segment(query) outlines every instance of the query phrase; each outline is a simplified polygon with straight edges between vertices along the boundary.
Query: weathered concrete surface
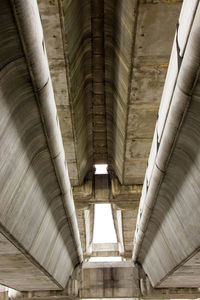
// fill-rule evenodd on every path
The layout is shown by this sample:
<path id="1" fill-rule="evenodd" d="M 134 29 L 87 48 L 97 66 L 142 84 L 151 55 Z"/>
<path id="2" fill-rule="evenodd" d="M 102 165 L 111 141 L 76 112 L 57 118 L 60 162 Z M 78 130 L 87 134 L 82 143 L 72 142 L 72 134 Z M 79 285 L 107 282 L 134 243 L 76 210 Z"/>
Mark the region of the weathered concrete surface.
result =
<path id="1" fill-rule="evenodd" d="M 79 299 L 85 299 L 80 297 L 80 291 L 83 272 L 79 272 L 74 276 L 72 278 L 72 285 L 68 286 L 65 290 L 61 291 L 43 291 L 23 292 L 15 296 L 15 293 L 10 299 L 37 300 L 56 300 Z M 146 294 L 142 294 L 141 285 L 140 286 L 140 290 L 139 297 L 134 296 L 128 299 L 158 299 L 196 299 L 200 297 L 200 293 L 198 288 L 184 288 L 165 289 L 167 288 L 154 289 L 148 284 Z M 93 269 L 91 273 L 97 274 L 93 278 L 100 274 L 99 269 L 103 266 L 101 262 L 101 264 L 93 263 L 92 269 Z M 127 277 L 124 273 L 123 269 L 120 275 L 121 281 L 122 283 L 122 277 Z M 113 298 L 127 299 L 127 293 L 125 296 L 115 297 Z M 130 269 L 126 268 L 128 277 L 130 279 Z M 108 292 L 108 297 L 104 295 L 103 299 L 105 298 L 112 299 Z M 116 264 L 112 264 L 113 268 L 115 266 L 119 268 Z M 88 277 L 85 279 L 89 282 L 90 278 Z M 100 287 L 98 287 L 98 288 L 100 292 Z M 92 299 L 96 299 L 93 296 Z M 148 279 L 147 283 L 149 283 Z M 109 272 L 106 273 L 109 274 Z"/>
<path id="2" fill-rule="evenodd" d="M 185 286 L 190 287 L 199 287 L 200 285 L 200 279 L 199 281 L 200 273 L 200 252 L 197 252 L 197 253 L 180 266 L 173 274 L 168 276 L 160 286 L 164 287 L 162 288 L 169 287 L 176 288 Z M 183 284 L 182 282 L 184 281 L 187 280 L 187 282 Z"/>
<path id="3" fill-rule="evenodd" d="M 65 159 L 56 111 L 44 45 L 42 30 L 36 0 L 27 1 L 21 0 L 12 2 L 5 0 L 0 2 L 0 37 L 1 44 L 0 51 L 0 118 L 1 122 L 0 131 L 0 189 L 1 193 L 0 200 L 0 228 L 2 240 L 0 250 L 1 282 L 14 288 L 22 290 L 53 289 L 63 289 L 75 265 L 81 262 L 81 250 L 75 213 L 68 175 L 65 163 Z"/>
<path id="4" fill-rule="evenodd" d="M 147 299 L 151 300 L 155 299 L 159 300 L 164 299 L 198 299 L 200 294 L 199 293 L 198 289 L 159 289 L 152 291 L 152 293 L 147 296 L 133 297 L 128 298 L 126 297 L 119 297 L 120 300 L 124 300 L 128 299 L 132 300 L 139 299 L 144 300 L 142 299 Z M 55 300 L 80 299 L 80 298 L 72 295 L 70 296 L 65 292 L 67 291 L 52 291 L 48 292 L 36 292 L 22 293 L 22 298 L 18 297 L 17 299 L 30 300 Z M 110 299 L 114 299 L 109 297 L 104 296 L 103 299 L 107 298 Z M 92 299 L 96 299 L 94 298 L 92 297 Z M 117 299 L 116 296 L 115 299 Z"/>
<path id="5" fill-rule="evenodd" d="M 64 0 L 66 1 L 59 1 L 60 7 L 62 30 L 62 36 L 64 45 L 68 78 L 69 86 L 69 96 L 73 121 L 74 135 L 76 150 L 76 157 L 79 175 L 79 184 L 82 182 L 89 169 L 91 169 L 93 164 L 93 151 L 92 120 L 92 53 L 91 30 L 91 2 L 86 0 L 82 1 L 77 0 L 73 1 Z"/>
<path id="6" fill-rule="evenodd" d="M 200 236 L 200 230 L 199 223 L 200 217 L 199 194 L 199 180 L 200 156 L 199 141 L 200 123 L 199 119 L 200 109 L 200 89 L 199 66 L 200 60 L 199 37 L 200 29 L 199 22 L 200 8 L 199 1 L 193 2 L 193 11 L 188 11 L 188 1 L 181 14 L 179 29 L 177 33 L 178 47 L 176 41 L 172 54 L 172 62 L 176 61 L 175 65 L 170 62 L 170 66 L 164 92 L 155 133 L 155 140 L 153 144 L 145 179 L 146 188 L 143 189 L 142 198 L 135 239 L 134 260 L 137 256 L 139 261 L 148 275 L 154 287 L 200 287 L 200 266 L 199 262 Z M 177 52 L 182 55 L 177 62 Z M 182 18 L 184 14 L 187 19 Z M 171 88 L 174 84 L 175 88 Z"/>
<path id="7" fill-rule="evenodd" d="M 5 237 L 0 233 L 0 282 L 7 286 L 14 287 L 18 290 L 32 290 L 36 289 L 41 290 L 45 290 L 58 289 L 58 285 L 55 283 L 53 283 L 51 279 L 44 275 L 44 273 L 36 266 L 19 250 Z"/>
<path id="8" fill-rule="evenodd" d="M 137 217 L 137 210 L 123 210 L 122 213 L 123 235 L 124 247 L 125 247 L 124 251 L 125 257 L 126 257 L 130 258 L 132 254 L 132 250 L 133 246 L 134 235 Z"/>
<path id="9" fill-rule="evenodd" d="M 75 198 L 79 228 L 84 252 L 87 256 L 90 247 L 87 241 L 91 241 L 91 233 L 87 238 L 86 228 L 93 225 L 93 215 L 85 217 L 85 212 L 90 210 L 91 206 L 96 203 L 111 202 L 113 206 L 113 215 L 121 214 L 122 224 L 116 223 L 119 241 L 126 257 L 130 257 L 139 199 L 151 143 L 159 105 L 177 20 L 182 1 L 139 1 L 135 0 L 121 1 L 82 1 L 78 0 L 52 1 L 39 0 L 40 12 L 44 28 L 47 50 L 60 122 L 71 183 L 74 187 L 73 191 Z M 85 177 L 88 171 L 92 170 L 94 163 L 107 163 L 114 173 L 114 178 L 111 182 L 112 191 L 109 190 L 110 182 L 105 181 L 102 176 L 90 181 Z"/>
<path id="10" fill-rule="evenodd" d="M 127 106 L 128 100 L 129 83 L 132 63 L 132 54 L 135 31 L 135 27 L 137 12 L 137 0 L 131 1 L 105 1 L 104 5 L 105 21 L 105 34 L 104 36 L 105 40 L 104 44 L 105 52 L 105 92 L 106 102 L 107 124 L 107 139 L 109 158 L 109 163 L 118 177 L 121 183 L 124 182 L 122 178 L 124 154 L 124 146 L 126 135 Z"/>
<path id="11" fill-rule="evenodd" d="M 74 138 L 74 132 L 72 120 L 72 113 L 70 109 L 70 100 L 69 89 L 68 87 L 70 83 L 68 81 L 65 57 L 65 52 L 63 46 L 63 42 L 62 31 L 60 21 L 61 15 L 60 17 L 59 6 L 58 1 L 50 1 L 38 0 L 38 4 L 43 28 L 48 59 L 54 92 L 57 110 L 62 133 L 63 144 L 67 160 L 68 169 L 69 173 L 70 181 L 72 185 L 78 185 L 80 176 L 79 171 L 79 167 L 77 161 L 76 146 Z"/>
<path id="12" fill-rule="evenodd" d="M 88 209 L 76 209 L 77 215 L 78 223 L 80 234 L 81 242 L 84 255 L 91 255 L 92 247 L 93 236 L 94 224 L 94 206 L 93 204 L 89 204 L 88 207 Z"/>
<path id="13" fill-rule="evenodd" d="M 8 292 L 6 291 L 2 292 L 0 292 L 0 300 L 9 300 Z"/>
<path id="14" fill-rule="evenodd" d="M 112 298 L 135 297 L 135 298 L 140 296 L 140 291 L 138 281 L 138 268 L 131 263 L 85 263 L 83 266 L 81 278 L 82 279 L 79 294 L 79 298 Z"/>
<path id="15" fill-rule="evenodd" d="M 95 257 L 103 257 L 116 256 L 120 256 L 120 254 L 119 247 L 117 243 L 93 243 L 92 246 L 92 253 L 90 253 L 90 256 Z"/>
<path id="16" fill-rule="evenodd" d="M 139 1 L 135 0 L 119 1 L 95 1 L 65 0 L 54 1 L 38 0 L 45 33 L 46 44 L 64 145 L 68 164 L 71 183 L 74 187 L 79 228 L 84 252 L 88 257 L 92 250 L 93 214 L 93 204 L 100 202 L 111 202 L 120 249 L 112 252 L 122 253 L 125 257 L 130 257 L 139 199 L 156 118 L 174 32 L 181 1 L 165 0 Z M 21 47 L 9 35 L 3 44 L 1 59 L 9 78 L 13 78 L 3 91 L 6 105 L 2 105 L 2 136 L 6 132 L 11 142 L 2 146 L 3 159 L 2 167 L 5 172 L 2 177 L 2 201 L 4 201 L 2 216 L 8 228 L 18 241 L 22 241 L 28 253 L 37 258 L 36 265 L 42 265 L 42 271 L 47 270 L 53 278 L 58 281 L 58 288 L 64 287 L 74 265 L 78 262 L 74 249 L 74 234 L 70 235 L 71 226 L 67 223 L 71 216 L 64 213 L 59 184 L 66 181 L 62 177 L 58 179 L 52 162 L 55 157 L 49 149 L 43 129 L 45 122 L 38 113 L 38 107 L 31 104 L 36 100 L 27 92 L 25 99 L 21 96 L 26 90 L 25 86 L 20 90 L 20 97 L 9 87 L 22 84 L 24 75 L 28 87 L 31 78 L 25 76 L 26 63 L 22 58 Z M 99 177 L 95 181 L 85 179 L 85 175 L 93 168 L 93 163 L 107 163 L 117 177 L 109 181 Z M 34 121 L 35 130 L 31 131 L 28 126 Z M 110 291 L 102 289 L 99 293 L 109 295 Z M 7 22 L 7 12 L 5 12 L 1 21 Z M 12 104 L 7 100 L 13 92 Z M 67 196 L 71 199 L 69 182 Z M 15 186 L 19 187 L 19 193 L 15 194 Z M 13 66 L 12 71 L 5 64 Z M 5 48 L 6 43 L 13 46 Z M 4 57 L 10 57 L 4 63 Z M 34 282 L 31 276 L 27 288 L 30 282 Z M 96 249 L 93 254 L 101 252 Z M 20 105 L 12 105 L 19 101 Z M 19 142 L 21 134 L 24 138 Z M 17 58 L 17 62 L 10 63 Z M 26 173 L 22 167 L 26 166 Z"/>
<path id="17" fill-rule="evenodd" d="M 166 73 L 177 21 L 181 6 L 181 1 L 141 1 L 138 6 L 137 27 L 133 52 L 133 63 L 130 87 L 130 95 L 128 108 L 127 125 L 125 148 L 126 150 L 123 163 L 123 176 L 121 180 L 125 184 L 142 184 L 144 179 L 145 172 L 156 120 Z"/>
<path id="18" fill-rule="evenodd" d="M 85 263 L 74 270 L 66 288 L 61 291 L 37 291 L 16 293 L 16 291 L 9 292 L 10 297 L 12 300 L 16 299 L 31 300 L 54 300 L 79 299 L 90 298 L 94 299 L 99 298 L 106 298 L 111 299 L 115 298 L 126 299 L 128 298 L 135 299 L 194 299 L 199 298 L 200 292 L 198 288 L 174 288 L 170 289 L 164 288 L 156 289 L 152 288 L 149 279 L 145 275 L 140 266 L 136 265 L 136 266 L 129 262 L 123 263 Z M 1 291 L 6 293 L 6 288 Z"/>
<path id="19" fill-rule="evenodd" d="M 113 168 L 121 183 L 126 184 L 142 184 L 157 114 L 159 104 L 177 19 L 179 14 L 181 1 L 131 1 L 115 3 L 111 1 L 98 2 L 78 1 L 59 1 L 60 12 L 56 1 L 47 1 L 39 0 L 40 10 L 44 28 L 48 54 L 61 126 L 72 185 L 81 184 L 85 176 L 94 163 L 108 163 Z M 61 23 L 61 31 L 59 25 L 59 12 Z M 71 110 L 70 114 L 69 103 Z"/>

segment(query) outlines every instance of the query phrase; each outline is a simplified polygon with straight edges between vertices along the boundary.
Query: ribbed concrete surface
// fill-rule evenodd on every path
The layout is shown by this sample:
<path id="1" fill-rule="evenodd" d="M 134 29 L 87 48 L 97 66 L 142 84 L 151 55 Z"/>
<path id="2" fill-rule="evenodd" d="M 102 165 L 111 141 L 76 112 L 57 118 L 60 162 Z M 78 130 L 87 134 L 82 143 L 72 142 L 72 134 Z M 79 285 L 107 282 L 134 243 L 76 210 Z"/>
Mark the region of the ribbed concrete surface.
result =
<path id="1" fill-rule="evenodd" d="M 1 124 L 0 129 L 0 188 L 1 192 L 0 203 L 0 230 L 9 241 L 6 245 L 15 252 L 10 255 L 0 254 L 0 263 L 5 276 L 1 273 L 0 282 L 20 290 L 57 289 L 64 288 L 69 277 L 75 266 L 81 259 L 81 251 L 74 207 L 68 175 L 66 168 L 64 154 L 49 73 L 39 15 L 36 0 L 28 1 L 21 0 L 12 2 L 5 0 L 0 2 L 0 39 L 1 43 L 0 52 L 0 115 Z M 20 281 L 16 274 L 16 267 L 19 271 Z"/>
<path id="2" fill-rule="evenodd" d="M 59 65 L 59 60 L 52 53 L 52 42 L 60 58 L 60 48 L 59 44 L 60 36 L 53 12 L 58 10 L 57 3 L 39 0 L 41 12 L 47 43 L 47 50 L 50 56 L 50 61 L 53 61 L 51 70 L 54 80 L 54 87 L 64 143 L 66 155 L 69 167 L 69 174 L 72 185 L 79 185 L 83 183 L 84 177 L 92 167 L 94 163 L 108 163 L 118 177 L 120 183 L 128 185 L 138 184 L 142 186 L 159 105 L 177 20 L 181 5 L 181 1 L 87 1 L 59 1 L 62 35 L 67 79 L 66 104 L 69 99 L 70 106 L 62 106 L 58 103 L 60 98 L 59 83 L 62 72 L 60 67 L 54 68 L 55 64 Z M 133 209 L 128 215 L 136 215 L 138 205 L 126 198 L 121 201 L 117 195 L 116 201 L 119 209 Z M 127 231 L 133 233 L 135 226 L 135 219 L 127 218 L 125 232 L 129 250 L 133 235 L 128 236 Z M 83 213 L 78 212 L 79 224 L 83 224 Z M 82 238 L 85 233 L 82 226 L 79 226 Z M 80 205 L 80 196 L 77 205 L 85 206 L 84 201 Z M 83 238 L 83 249 L 85 247 L 85 238 Z M 67 112 L 71 106 L 71 113 Z M 128 229 L 127 224 L 131 224 Z"/>
<path id="3" fill-rule="evenodd" d="M 199 34 L 200 30 L 199 21 L 200 6 L 198 0 L 193 3 L 193 9 L 189 11 L 190 1 L 186 1 L 181 14 L 179 27 L 177 31 L 177 39 L 175 39 L 170 66 L 161 105 L 159 117 L 155 133 L 155 138 L 150 157 L 150 162 L 145 178 L 146 186 L 143 190 L 135 242 L 136 247 L 134 253 L 138 253 L 138 260 L 142 264 L 152 283 L 156 287 L 200 287 L 200 267 L 199 262 L 200 232 L 199 223 L 200 217 L 199 194 L 199 185 L 200 153 L 199 149 L 200 131 L 200 86 L 199 65 L 200 61 L 199 40 Z M 141 247 L 137 248 L 140 243 Z"/>
<path id="4" fill-rule="evenodd" d="M 71 104 L 74 140 L 77 169 L 69 169 L 70 177 L 74 178 L 72 173 L 77 171 L 79 184 L 81 184 L 84 177 L 94 163 L 108 163 L 123 184 L 142 184 L 156 119 L 160 99 L 176 24 L 180 8 L 180 1 L 164 1 L 141 2 L 136 0 L 118 1 L 66 1 L 60 2 L 60 8 L 62 31 L 67 72 L 69 100 Z M 167 15 L 166 22 L 160 21 Z M 66 131 L 62 126 L 65 138 Z"/>
<path id="5" fill-rule="evenodd" d="M 71 183 L 75 186 L 82 184 L 85 176 L 95 163 L 108 163 L 122 184 L 129 185 L 128 187 L 120 186 L 122 194 L 115 195 L 116 206 L 122 213 L 122 230 L 121 239 L 127 253 L 131 250 L 138 199 L 132 199 L 135 184 L 139 184 L 140 189 L 142 183 L 157 113 L 159 101 L 168 61 L 173 35 L 181 1 L 110 1 L 84 0 L 45 1 L 39 0 L 40 9 L 45 30 L 45 35 L 58 112 L 69 169 Z M 60 184 L 67 183 L 64 195 L 71 199 L 69 183 L 65 176 L 58 179 L 54 168 L 53 159 L 64 166 L 64 156 L 56 153 L 57 143 L 49 150 L 48 135 L 44 130 L 45 122 L 40 113 L 40 107 L 35 100 L 27 68 L 22 48 L 16 40 L 17 33 L 15 28 L 11 26 L 4 36 L 2 51 L 3 73 L 5 84 L 3 91 L 2 120 L 2 136 L 6 136 L 2 149 L 3 157 L 2 162 L 2 190 L 5 197 L 4 210 L 2 219 L 16 238 L 37 261 L 46 270 L 59 282 L 59 286 L 64 286 L 73 267 L 79 260 L 74 251 L 77 246 L 73 241 L 78 239 L 77 234 L 70 235 L 71 224 L 67 224 L 72 214 L 66 216 L 61 196 Z M 91 243 L 93 214 L 83 210 L 78 210 L 78 218 L 84 252 Z M 37 89 L 45 89 L 37 93 L 43 99 L 52 97 L 51 84 L 47 75 Z M 47 68 L 45 62 L 45 68 L 41 68 L 41 72 L 36 79 L 36 86 Z M 2 20 L 9 24 L 8 12 L 4 10 Z M 56 122 L 56 113 L 54 109 L 54 118 L 48 122 L 48 129 Z M 98 187 L 95 191 L 95 201 L 101 201 Z M 45 54 L 44 44 L 41 36 L 40 50 Z M 37 56 L 38 48 L 34 48 L 29 56 Z M 130 190 L 130 195 L 123 199 L 123 193 Z M 62 264 L 67 265 L 64 272 L 60 272 Z M 22 187 L 18 196 L 15 187 Z M 50 113 L 43 107 L 46 118 Z M 42 65 L 43 58 L 35 67 Z M 17 198 L 19 205 L 15 204 Z M 74 220 L 72 227 L 76 226 Z M 25 216 L 30 212 L 30 217 Z M 45 248 L 48 242 L 49 248 Z M 7 74 L 9 79 L 7 84 Z"/>

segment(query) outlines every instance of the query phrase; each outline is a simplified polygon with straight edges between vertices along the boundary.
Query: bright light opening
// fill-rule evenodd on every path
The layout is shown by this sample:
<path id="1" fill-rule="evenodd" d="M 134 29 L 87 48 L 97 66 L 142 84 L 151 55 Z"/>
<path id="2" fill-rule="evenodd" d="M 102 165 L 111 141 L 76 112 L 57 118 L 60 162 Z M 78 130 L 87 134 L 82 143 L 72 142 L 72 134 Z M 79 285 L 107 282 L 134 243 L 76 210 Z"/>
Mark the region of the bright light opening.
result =
<path id="1" fill-rule="evenodd" d="M 122 260 L 122 258 L 117 256 L 112 256 L 114 257 L 90 257 L 89 262 L 121 262 Z"/>
<path id="2" fill-rule="evenodd" d="M 95 167 L 96 171 L 95 169 L 95 174 L 108 174 L 107 169 L 108 165 L 106 164 L 96 164 Z"/>
<path id="3" fill-rule="evenodd" d="M 94 226 L 93 243 L 117 243 L 116 233 L 115 231 L 112 214 L 111 209 L 111 205 L 109 204 L 95 204 Z"/>

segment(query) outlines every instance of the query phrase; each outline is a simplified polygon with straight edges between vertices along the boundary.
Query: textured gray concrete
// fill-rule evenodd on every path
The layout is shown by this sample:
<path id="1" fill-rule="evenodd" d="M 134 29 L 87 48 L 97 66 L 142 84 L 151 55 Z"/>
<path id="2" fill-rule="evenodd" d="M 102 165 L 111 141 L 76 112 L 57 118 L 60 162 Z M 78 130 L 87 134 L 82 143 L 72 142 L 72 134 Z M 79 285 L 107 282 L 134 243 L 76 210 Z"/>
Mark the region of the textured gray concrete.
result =
<path id="1" fill-rule="evenodd" d="M 60 23 L 60 19 L 59 6 L 58 1 L 49 1 L 37 0 L 38 4 L 42 22 L 48 59 L 49 66 L 51 75 L 55 98 L 56 105 L 61 128 L 62 134 L 63 143 L 65 154 L 67 158 L 67 162 L 69 174 L 71 184 L 76 186 L 79 182 L 79 174 L 76 156 L 76 152 L 72 120 L 70 108 L 70 102 L 68 90 L 68 86 L 70 83 L 67 79 L 67 74 L 64 48 L 63 50 L 62 29 Z"/>
<path id="2" fill-rule="evenodd" d="M 135 35 L 135 42 L 133 50 L 133 63 L 130 86 L 130 95 L 128 108 L 127 125 L 125 147 L 126 150 L 123 163 L 124 172 L 122 180 L 124 184 L 142 184 L 143 182 L 152 139 L 163 87 L 173 40 L 176 27 L 176 23 L 180 11 L 181 1 L 141 1 L 138 6 L 137 27 Z"/>
<path id="3" fill-rule="evenodd" d="M 193 15 L 190 10 L 187 21 L 182 16 L 187 14 L 189 2 L 184 7 L 181 15 L 179 28 L 177 32 L 180 54 L 182 50 L 181 67 L 176 60 L 177 56 L 176 40 L 171 61 L 178 64 L 170 63 L 168 78 L 166 82 L 155 134 L 155 144 L 153 144 L 145 181 L 149 188 L 143 190 L 135 242 L 134 259 L 138 252 L 138 260 L 143 266 L 153 285 L 157 287 L 200 287 L 200 268 L 199 261 L 200 233 L 199 222 L 200 218 L 199 195 L 199 132 L 200 128 L 199 117 L 200 108 L 199 93 L 199 64 L 200 60 L 199 39 L 200 28 L 199 23 L 200 6 L 198 1 L 196 1 L 197 10 L 193 9 Z M 171 96 L 169 101 L 169 91 L 171 91 Z M 170 88 L 174 83 L 175 89 Z"/>
<path id="4" fill-rule="evenodd" d="M 186 0 L 178 29 L 177 42 L 174 46 L 160 109 L 159 105 L 177 20 L 182 0 L 128 0 L 124 1 L 72 0 L 38 0 L 47 49 L 48 61 L 35 0 L 2 0 L 0 6 L 0 32 L 1 36 L 0 63 L 1 94 L 0 101 L 1 132 L 0 137 L 0 206 L 0 282 L 21 290 L 49 290 L 46 295 L 66 298 L 81 297 L 140 297 L 169 299 L 169 295 L 185 298 L 184 293 L 176 287 L 200 287 L 199 248 L 199 151 L 199 58 L 198 17 L 193 35 L 195 42 L 190 44 L 191 27 L 198 1 Z M 117 244 L 93 244 L 94 208 L 95 203 L 111 203 L 117 238 Z M 86 259 L 91 256 L 118 255 L 131 259 L 135 227 L 134 256 L 144 268 L 153 286 L 160 287 L 160 292 L 148 288 L 145 273 L 129 262 L 101 265 L 84 264 L 82 268 L 77 266 L 82 260 L 82 248 Z M 108 163 L 109 175 L 94 175 L 94 163 Z M 141 196 L 142 186 L 152 139 L 153 143 Z M 64 289 L 63 293 L 51 294 L 50 290 Z M 180 65 L 182 57 L 193 64 Z M 141 199 L 137 227 L 136 222 L 140 195 Z M 196 289 L 192 289 L 192 297 L 199 294 Z M 54 93 L 47 64 L 49 63 Z M 164 287 L 175 288 L 167 293 Z M 58 118 L 61 126 L 62 139 L 60 133 Z M 191 295 L 187 289 L 185 295 Z M 75 200 L 74 208 L 72 192 Z M 69 179 L 66 164 L 69 170 Z M 156 130 L 153 138 L 155 124 Z"/>
<path id="5" fill-rule="evenodd" d="M 40 0 L 39 5 L 45 33 L 47 48 L 57 105 L 69 168 L 69 172 L 72 185 L 81 184 L 87 171 L 91 169 L 94 163 L 107 163 L 113 168 L 121 183 L 128 184 L 142 184 L 154 128 L 173 38 L 181 1 L 143 1 L 112 2 L 84 1 L 58 1 L 59 7 L 55 1 L 48 2 Z M 59 27 L 59 12 L 61 21 L 61 31 Z M 165 14 L 168 18 L 162 23 Z M 71 107 L 71 114 L 69 110 L 69 103 Z M 64 64 L 67 68 L 65 73 Z M 62 40 L 64 48 L 62 49 Z"/>
<path id="6" fill-rule="evenodd" d="M 81 262 L 81 249 L 74 205 L 67 171 L 65 162 L 65 158 L 50 78 L 45 50 L 41 25 L 36 0 L 28 1 L 21 0 L 12 2 L 5 0 L 0 3 L 0 38 L 2 47 L 0 47 L 0 80 L 1 84 L 0 95 L 0 117 L 1 121 L 0 134 L 0 189 L 1 193 L 0 202 L 0 229 L 2 234 L 1 253 L 0 257 L 1 273 L 0 282 L 20 290 L 60 289 L 64 287 L 75 265 Z"/>
<path id="7" fill-rule="evenodd" d="M 122 229 L 128 256 L 130 256 L 139 198 L 140 194 L 134 193 L 134 184 L 142 185 L 159 105 L 177 20 L 181 5 L 181 1 L 139 1 L 116 2 L 108 1 L 101 2 L 95 1 L 58 1 L 60 9 L 58 14 L 57 2 L 50 3 L 40 0 L 39 5 L 45 33 L 47 40 L 47 47 L 57 106 L 68 164 L 71 183 L 76 186 L 74 191 L 79 227 L 82 239 L 82 248 L 86 249 L 85 231 L 83 225 L 85 223 L 83 209 L 89 209 L 87 199 L 91 198 L 90 204 L 100 202 L 100 197 L 96 194 L 95 199 L 91 193 L 101 193 L 103 181 L 98 189 L 96 181 L 96 191 L 91 189 L 91 182 L 83 180 L 88 171 L 92 169 L 94 163 L 108 163 L 110 168 L 114 171 L 123 187 L 115 181 L 112 185 L 114 195 L 112 201 L 115 206 L 115 210 L 123 210 L 123 216 Z M 59 79 L 67 77 L 67 87 L 61 97 L 60 92 L 64 81 Z M 66 74 L 62 73 L 59 66 L 65 60 Z M 60 48 L 60 40 L 62 36 L 64 46 L 62 55 Z M 58 26 L 59 12 L 61 20 L 61 34 Z M 121 195 L 116 194 L 118 184 Z M 165 14 L 168 18 L 162 23 Z M 129 186 L 125 192 L 124 184 Z M 104 196 L 102 201 L 107 201 Z"/>
<path id="8" fill-rule="evenodd" d="M 111 263 L 107 264 L 103 263 L 84 263 L 82 269 L 76 270 L 75 274 L 71 277 L 67 288 L 62 291 L 36 291 L 30 292 L 12 293 L 12 299 L 35 300 L 49 300 L 85 299 L 99 299 L 99 297 L 105 299 L 118 299 L 123 300 L 128 299 L 132 300 L 137 299 L 187 299 L 198 299 L 200 294 L 198 288 L 177 288 L 169 289 L 165 288 L 153 289 L 148 280 L 143 281 L 146 285 L 146 289 L 145 294 L 140 279 L 140 285 L 138 276 L 140 272 L 138 272 L 139 268 L 130 263 Z"/>
<path id="9" fill-rule="evenodd" d="M 139 297 L 140 291 L 138 281 L 138 268 L 131 263 L 84 263 L 82 271 L 81 280 L 80 295 L 79 293 L 80 298 L 111 298 L 132 297 Z"/>
<path id="10" fill-rule="evenodd" d="M 71 183 L 77 186 L 73 189 L 83 250 L 86 256 L 90 250 L 93 222 L 93 214 L 87 214 L 92 209 L 92 205 L 96 203 L 111 201 L 113 205 L 113 215 L 120 214 L 121 222 L 115 218 L 115 226 L 117 230 L 118 240 L 126 258 L 131 256 L 138 204 L 156 119 L 167 67 L 177 19 L 182 1 L 127 1 L 127 3 L 106 1 L 102 2 L 94 1 L 68 1 L 48 2 L 40 0 L 39 5 L 45 33 L 46 42 L 58 111 L 68 164 Z M 101 178 L 93 180 L 82 180 L 94 163 L 108 163 L 120 180 L 115 178 L 111 181 L 112 195 L 108 189 L 109 183 Z M 66 75 L 61 69 L 65 62 Z M 61 38 L 64 46 L 61 52 Z M 61 21 L 61 31 L 59 27 L 59 17 Z M 119 181 L 127 185 L 120 185 Z M 67 83 L 63 81 L 66 76 Z M 86 228 L 88 233 L 90 237 L 87 237 Z"/>
<path id="11" fill-rule="evenodd" d="M 36 289 L 40 290 L 44 290 L 59 289 L 58 285 L 51 280 L 48 276 L 45 276 L 44 272 L 32 263 L 28 257 L 27 257 L 17 248 L 5 237 L 1 233 L 0 235 L 0 279 L 1 283 L 7 286 L 13 287 L 18 290 L 32 290 Z"/>

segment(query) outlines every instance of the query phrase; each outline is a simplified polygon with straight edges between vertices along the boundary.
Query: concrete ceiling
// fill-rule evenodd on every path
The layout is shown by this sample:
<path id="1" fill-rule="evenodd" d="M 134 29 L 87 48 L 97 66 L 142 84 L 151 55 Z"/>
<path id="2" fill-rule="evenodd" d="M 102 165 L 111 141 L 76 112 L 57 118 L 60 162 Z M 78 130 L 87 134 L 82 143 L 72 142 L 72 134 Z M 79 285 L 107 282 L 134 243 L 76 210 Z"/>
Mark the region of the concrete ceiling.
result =
<path id="1" fill-rule="evenodd" d="M 36 0 L 2 0 L 0 4 L 0 113 L 1 117 L 0 138 L 0 191 L 0 283 L 24 292 L 9 296 L 10 289 L 0 289 L 0 299 L 13 298 L 35 300 L 107 297 L 160 298 L 199 298 L 200 275 L 199 186 L 200 155 L 200 127 L 199 117 L 200 113 L 200 24 L 200 0 L 185 0 L 176 26 L 182 1 L 86 0 L 39 0 L 41 18 L 43 22 L 46 48 Z M 110 203 L 118 243 L 93 243 L 93 236 L 95 217 L 95 207 L 97 203 Z M 92 256 L 113 256 L 122 256 L 122 262 L 94 263 L 87 260 Z M 95 174 L 95 163 L 108 163 L 108 174 Z M 176 32 L 166 80 L 165 75 L 175 28 Z M 51 72 L 50 77 L 46 51 L 48 55 Z M 101 227 L 105 220 L 104 215 L 101 220 Z M 151 142 L 151 151 L 147 162 Z"/>
<path id="2" fill-rule="evenodd" d="M 135 0 L 117 1 L 60 0 L 54 1 L 38 0 L 43 27 L 47 53 L 51 74 L 70 179 L 73 189 L 79 227 L 83 250 L 86 255 L 91 244 L 94 219 L 93 204 L 101 202 L 108 202 L 113 204 L 113 216 L 119 211 L 121 215 L 121 221 L 114 217 L 119 243 L 120 229 L 122 233 L 121 243 L 123 244 L 125 258 L 131 256 L 137 211 L 156 120 L 174 35 L 182 1 L 178 0 L 149 0 L 139 1 Z M 94 177 L 92 173 L 93 165 L 97 163 L 107 163 L 110 171 L 105 188 L 110 191 L 109 197 L 101 196 L 94 197 L 95 191 Z"/>

